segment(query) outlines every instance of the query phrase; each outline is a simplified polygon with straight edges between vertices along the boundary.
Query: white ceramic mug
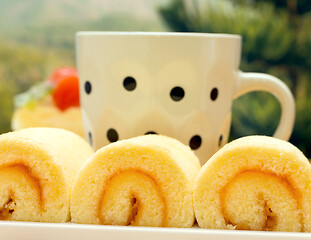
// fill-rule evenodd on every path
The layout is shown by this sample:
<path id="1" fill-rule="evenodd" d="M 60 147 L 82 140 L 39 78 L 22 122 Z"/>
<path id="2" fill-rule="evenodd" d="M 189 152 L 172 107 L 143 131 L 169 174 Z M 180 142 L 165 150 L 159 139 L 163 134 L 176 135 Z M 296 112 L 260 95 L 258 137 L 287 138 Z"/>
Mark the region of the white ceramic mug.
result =
<path id="1" fill-rule="evenodd" d="M 271 93 L 280 101 L 282 112 L 280 122 L 274 136 L 288 141 L 292 131 L 295 115 L 294 99 L 290 91 L 284 83 L 271 75 L 256 73 L 243 73 L 239 69 L 241 50 L 241 37 L 236 35 L 191 33 L 158 33 L 136 32 L 78 32 L 77 37 L 77 60 L 80 82 L 80 92 L 86 136 L 95 149 L 114 141 L 148 133 L 155 133 L 167 135 L 178 139 L 192 148 L 198 156 L 202 164 L 223 145 L 227 142 L 231 123 L 231 109 L 233 100 L 239 96 L 251 91 L 263 90 Z"/>

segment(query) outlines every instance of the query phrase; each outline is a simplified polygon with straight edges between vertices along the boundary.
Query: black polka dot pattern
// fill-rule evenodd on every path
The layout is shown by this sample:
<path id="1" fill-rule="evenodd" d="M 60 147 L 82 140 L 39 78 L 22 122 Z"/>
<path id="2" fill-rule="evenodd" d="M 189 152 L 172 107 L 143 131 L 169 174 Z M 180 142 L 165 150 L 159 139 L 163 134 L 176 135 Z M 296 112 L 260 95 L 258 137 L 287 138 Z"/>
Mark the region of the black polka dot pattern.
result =
<path id="1" fill-rule="evenodd" d="M 93 142 L 92 133 L 90 132 L 88 132 L 88 136 L 90 145 L 93 146 Z"/>
<path id="2" fill-rule="evenodd" d="M 89 94 L 90 94 L 92 90 L 92 86 L 90 82 L 91 81 L 86 81 L 84 86 L 85 90 L 86 93 Z"/>
<path id="3" fill-rule="evenodd" d="M 136 80 L 132 77 L 129 76 L 125 78 L 123 82 L 123 85 L 125 89 L 129 91 L 133 91 L 136 87 L 137 85 Z"/>
<path id="4" fill-rule="evenodd" d="M 157 133 L 153 131 L 149 131 L 145 133 L 145 135 L 152 134 L 157 134 Z"/>
<path id="5" fill-rule="evenodd" d="M 175 101 L 179 101 L 183 99 L 185 95 L 185 92 L 183 88 L 176 86 L 178 87 L 175 87 L 171 90 L 170 95 L 171 99 Z"/>
<path id="6" fill-rule="evenodd" d="M 221 147 L 222 146 L 223 136 L 224 135 L 220 135 L 219 138 L 218 146 Z"/>
<path id="7" fill-rule="evenodd" d="M 190 140 L 189 145 L 192 150 L 194 150 L 198 149 L 201 145 L 202 144 L 202 140 L 200 136 L 198 135 L 194 135 Z"/>
<path id="8" fill-rule="evenodd" d="M 114 142 L 118 141 L 119 137 L 117 131 L 115 129 L 111 128 L 107 131 L 107 137 L 110 142 Z"/>
<path id="9" fill-rule="evenodd" d="M 211 100 L 214 101 L 217 99 L 218 95 L 218 89 L 217 88 L 213 88 L 211 91 L 210 96 Z"/>

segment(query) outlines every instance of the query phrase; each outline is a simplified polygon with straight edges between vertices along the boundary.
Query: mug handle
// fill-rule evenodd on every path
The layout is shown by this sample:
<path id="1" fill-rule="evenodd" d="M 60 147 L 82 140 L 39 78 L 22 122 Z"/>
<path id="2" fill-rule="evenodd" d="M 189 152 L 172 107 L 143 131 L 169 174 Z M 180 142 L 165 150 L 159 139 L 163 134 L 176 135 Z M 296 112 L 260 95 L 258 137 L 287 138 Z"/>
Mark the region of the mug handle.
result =
<path id="1" fill-rule="evenodd" d="M 258 73 L 245 73 L 240 71 L 239 73 L 238 82 L 234 96 L 234 99 L 242 95 L 252 91 L 266 91 L 272 94 L 277 98 L 280 103 L 282 112 L 279 124 L 273 136 L 277 138 L 282 139 L 288 141 L 292 133 L 295 117 L 295 104 L 293 96 L 291 92 L 284 82 L 277 78 L 268 74 Z"/>

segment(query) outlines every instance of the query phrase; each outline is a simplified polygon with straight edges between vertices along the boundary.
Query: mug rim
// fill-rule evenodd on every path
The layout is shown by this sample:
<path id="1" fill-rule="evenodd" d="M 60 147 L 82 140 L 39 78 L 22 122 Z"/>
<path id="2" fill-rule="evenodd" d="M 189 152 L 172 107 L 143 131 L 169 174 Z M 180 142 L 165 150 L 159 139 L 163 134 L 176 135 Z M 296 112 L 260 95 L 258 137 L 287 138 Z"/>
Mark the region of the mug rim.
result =
<path id="1" fill-rule="evenodd" d="M 132 31 L 78 31 L 76 34 L 77 37 L 84 36 L 121 36 L 152 37 L 171 37 L 175 36 L 188 37 L 192 37 L 197 38 L 195 37 L 212 38 L 221 38 L 232 39 L 241 40 L 242 36 L 237 34 L 217 33 L 211 33 L 189 32 L 152 32 Z"/>

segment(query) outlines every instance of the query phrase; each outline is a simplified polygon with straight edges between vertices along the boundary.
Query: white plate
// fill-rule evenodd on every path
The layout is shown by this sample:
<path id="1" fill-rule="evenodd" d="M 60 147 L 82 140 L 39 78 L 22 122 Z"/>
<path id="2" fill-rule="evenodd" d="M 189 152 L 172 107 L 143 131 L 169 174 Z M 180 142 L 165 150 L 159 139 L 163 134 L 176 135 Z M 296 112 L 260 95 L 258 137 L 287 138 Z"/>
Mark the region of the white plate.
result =
<path id="1" fill-rule="evenodd" d="M 114 240 L 196 240 L 257 240 L 261 239 L 270 240 L 288 240 L 311 239 L 311 233 L 264 232 L 252 231 L 222 230 L 211 230 L 195 228 L 188 229 L 166 228 L 135 227 L 123 226 L 113 226 L 87 225 L 66 223 L 62 224 L 56 223 L 38 223 L 20 222 L 0 221 L 0 240 Z"/>

